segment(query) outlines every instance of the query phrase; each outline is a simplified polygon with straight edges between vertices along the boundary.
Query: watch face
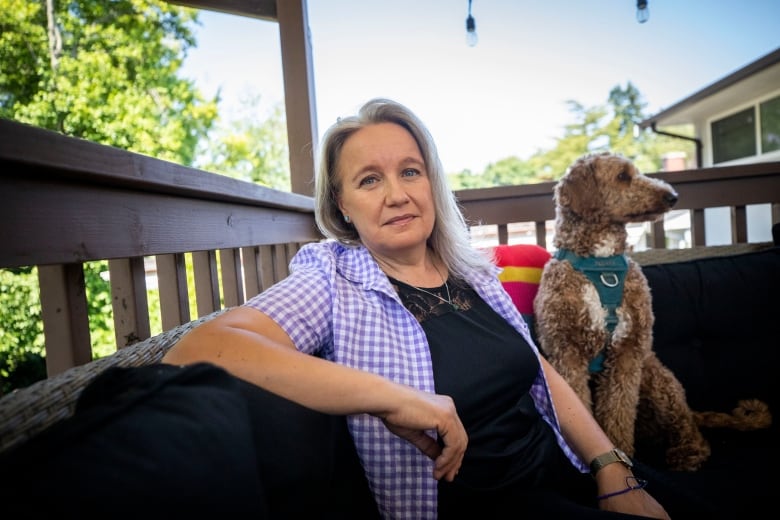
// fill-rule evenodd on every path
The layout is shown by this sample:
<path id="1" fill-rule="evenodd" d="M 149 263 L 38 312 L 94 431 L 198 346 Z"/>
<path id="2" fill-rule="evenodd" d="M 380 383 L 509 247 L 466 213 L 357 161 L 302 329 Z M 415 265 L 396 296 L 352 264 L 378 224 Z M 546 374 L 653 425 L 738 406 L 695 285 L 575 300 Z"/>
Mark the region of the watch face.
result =
<path id="1" fill-rule="evenodd" d="M 618 457 L 622 463 L 623 463 L 629 467 L 633 466 L 631 459 L 621 450 L 615 447 L 614 452 Z"/>

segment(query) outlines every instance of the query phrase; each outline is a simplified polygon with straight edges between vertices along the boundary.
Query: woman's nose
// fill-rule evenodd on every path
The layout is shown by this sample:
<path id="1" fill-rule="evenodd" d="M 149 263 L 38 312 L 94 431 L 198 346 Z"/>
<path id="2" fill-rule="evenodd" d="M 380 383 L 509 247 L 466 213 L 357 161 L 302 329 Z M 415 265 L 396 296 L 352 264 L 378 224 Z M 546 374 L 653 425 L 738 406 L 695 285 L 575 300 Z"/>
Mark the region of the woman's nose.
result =
<path id="1" fill-rule="evenodd" d="M 406 189 L 402 182 L 398 179 L 391 179 L 386 182 L 386 202 L 391 205 L 404 203 L 408 201 L 409 199 Z"/>

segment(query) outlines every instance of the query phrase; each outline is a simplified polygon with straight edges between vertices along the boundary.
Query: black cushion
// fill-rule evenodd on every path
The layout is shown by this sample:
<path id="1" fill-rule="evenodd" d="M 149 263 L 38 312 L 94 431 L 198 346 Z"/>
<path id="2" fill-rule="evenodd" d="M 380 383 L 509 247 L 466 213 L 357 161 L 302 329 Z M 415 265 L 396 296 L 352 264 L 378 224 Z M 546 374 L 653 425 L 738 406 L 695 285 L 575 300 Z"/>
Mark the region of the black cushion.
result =
<path id="1" fill-rule="evenodd" d="M 379 518 L 379 514 L 360 463 L 344 417 L 316 412 L 243 381 L 238 381 L 249 405 L 257 457 L 257 467 L 263 484 L 271 518 L 368 519 Z"/>
<path id="2" fill-rule="evenodd" d="M 778 344 L 780 340 L 780 247 L 756 252 L 642 267 L 651 290 L 655 324 L 653 329 L 654 349 L 660 359 L 670 368 L 685 387 L 689 403 L 694 409 L 729 411 L 737 405 L 737 400 L 755 398 L 767 401 L 773 406 L 777 393 Z"/>
<path id="3" fill-rule="evenodd" d="M 0 458 L 0 492 L 4 509 L 20 517 L 40 518 L 43 514 L 108 514 L 115 518 L 170 518 L 184 515 L 265 518 L 377 518 L 377 511 L 342 417 L 317 413 L 233 377 L 220 368 L 204 363 L 182 368 L 161 364 L 130 368 L 110 368 L 98 376 L 82 393 L 73 416 Z"/>
<path id="4" fill-rule="evenodd" d="M 263 492 L 255 462 L 256 457 L 248 408 L 236 380 L 223 371 L 207 365 L 194 365 L 183 370 L 167 364 L 133 368 L 110 368 L 93 380 L 80 396 L 74 415 L 3 457 L 0 481 L 5 503 L 20 517 L 40 518 L 45 514 L 69 515 L 106 514 L 112 517 L 135 518 L 179 516 L 184 512 L 259 518 L 268 518 Z"/>
<path id="5" fill-rule="evenodd" d="M 689 405 L 695 410 L 731 412 L 740 399 L 760 399 L 768 404 L 773 415 L 777 415 L 778 368 L 780 335 L 780 248 L 775 247 L 767 250 L 723 257 L 713 257 L 675 263 L 644 266 L 643 270 L 650 286 L 655 317 L 653 348 L 662 362 L 672 370 L 684 386 Z M 768 461 L 776 459 L 777 419 L 769 428 L 753 431 L 742 431 L 726 428 L 706 428 L 701 430 L 713 449 L 711 456 L 697 472 L 667 473 L 667 478 L 715 503 L 722 514 L 717 518 L 758 518 L 775 503 L 774 483 L 767 475 Z M 663 454 L 638 446 L 637 457 L 663 468 Z"/>

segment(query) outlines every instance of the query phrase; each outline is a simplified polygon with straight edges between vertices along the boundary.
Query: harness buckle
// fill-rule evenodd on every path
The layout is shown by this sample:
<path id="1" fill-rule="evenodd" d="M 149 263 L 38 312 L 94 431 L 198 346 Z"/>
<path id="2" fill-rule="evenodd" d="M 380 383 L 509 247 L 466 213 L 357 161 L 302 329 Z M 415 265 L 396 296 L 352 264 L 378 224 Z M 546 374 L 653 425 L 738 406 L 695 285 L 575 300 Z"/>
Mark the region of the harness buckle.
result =
<path id="1" fill-rule="evenodd" d="M 613 272 L 606 272 L 600 274 L 600 280 L 606 287 L 613 288 L 619 284 L 620 280 L 617 274 Z"/>

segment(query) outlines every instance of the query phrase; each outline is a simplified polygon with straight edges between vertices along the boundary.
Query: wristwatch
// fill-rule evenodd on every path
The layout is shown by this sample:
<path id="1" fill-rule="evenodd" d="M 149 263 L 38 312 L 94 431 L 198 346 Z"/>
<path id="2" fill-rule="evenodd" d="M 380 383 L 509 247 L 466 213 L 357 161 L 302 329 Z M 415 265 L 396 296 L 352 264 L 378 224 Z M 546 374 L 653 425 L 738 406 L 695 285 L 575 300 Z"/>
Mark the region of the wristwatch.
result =
<path id="1" fill-rule="evenodd" d="M 613 449 L 594 458 L 590 463 L 590 471 L 592 476 L 595 476 L 597 472 L 605 466 L 609 464 L 618 462 L 623 464 L 629 469 L 633 467 L 633 464 L 630 458 L 621 450 L 617 448 L 613 448 Z"/>

